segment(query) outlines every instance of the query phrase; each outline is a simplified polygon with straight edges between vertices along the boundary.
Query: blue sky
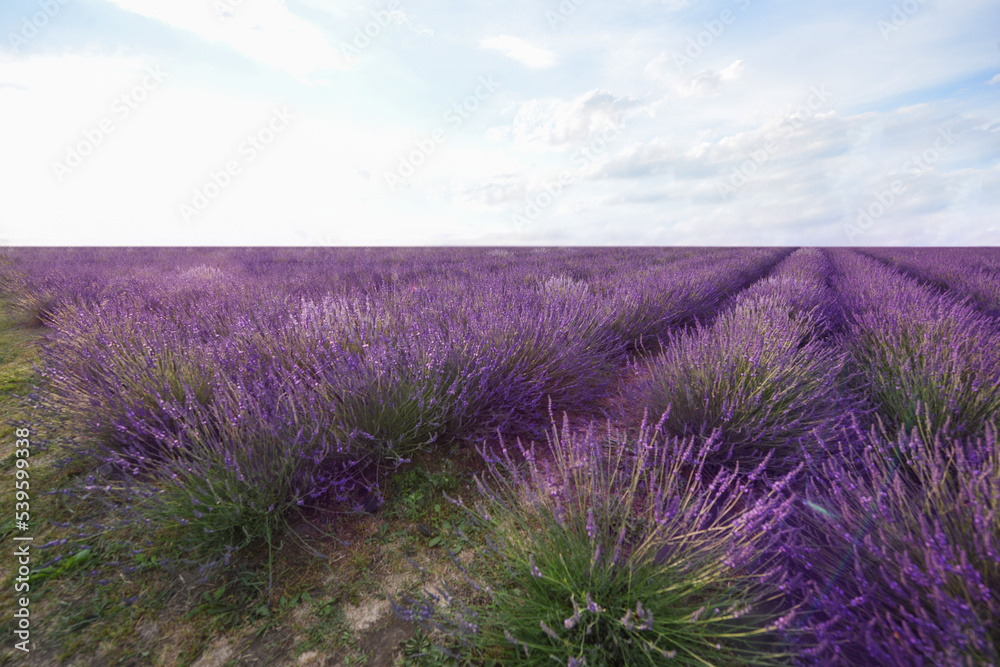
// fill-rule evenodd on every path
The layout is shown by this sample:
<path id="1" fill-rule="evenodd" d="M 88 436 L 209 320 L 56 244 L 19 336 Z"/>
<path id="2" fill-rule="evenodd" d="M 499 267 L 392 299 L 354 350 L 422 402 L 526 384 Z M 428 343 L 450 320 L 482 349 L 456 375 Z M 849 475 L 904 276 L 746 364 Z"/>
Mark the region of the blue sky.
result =
<path id="1" fill-rule="evenodd" d="M 1000 2 L 984 0 L 845 0 L 837 3 L 784 0 L 590 0 L 415 2 L 405 0 L 3 0 L 0 11 L 0 245 L 1000 245 Z"/>

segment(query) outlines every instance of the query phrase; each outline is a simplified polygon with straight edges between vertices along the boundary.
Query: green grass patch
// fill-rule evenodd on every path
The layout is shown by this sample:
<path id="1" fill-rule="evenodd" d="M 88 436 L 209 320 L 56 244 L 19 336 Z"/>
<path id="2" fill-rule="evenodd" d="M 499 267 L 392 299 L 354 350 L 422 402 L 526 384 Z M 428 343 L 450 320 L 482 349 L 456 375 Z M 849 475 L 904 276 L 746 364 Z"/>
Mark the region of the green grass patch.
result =
<path id="1" fill-rule="evenodd" d="M 8 297 L 0 297 L 0 414 L 5 415 L 0 425 L 0 451 L 6 451 L 13 443 L 14 421 L 27 417 L 24 399 L 38 383 L 33 367 L 38 359 L 37 346 L 43 334 L 40 330 L 31 328 L 24 322 Z"/>

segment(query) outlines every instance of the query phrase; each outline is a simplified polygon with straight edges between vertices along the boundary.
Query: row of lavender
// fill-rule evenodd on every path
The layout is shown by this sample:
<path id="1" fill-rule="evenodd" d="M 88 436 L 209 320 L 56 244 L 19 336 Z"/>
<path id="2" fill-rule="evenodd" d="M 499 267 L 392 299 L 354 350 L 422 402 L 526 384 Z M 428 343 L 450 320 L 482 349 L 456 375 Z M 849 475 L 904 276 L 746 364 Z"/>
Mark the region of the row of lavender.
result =
<path id="1" fill-rule="evenodd" d="M 715 250 L 703 252 L 661 251 L 387 251 L 383 257 L 363 250 L 334 252 L 335 266 L 315 264 L 332 253 L 308 252 L 286 272 L 272 270 L 285 251 L 234 253 L 216 267 L 155 250 L 123 252 L 89 251 L 104 264 L 58 262 L 59 251 L 14 252 L 8 283 L 45 298 L 52 329 L 43 354 L 48 404 L 86 436 L 95 454 L 150 484 L 147 513 L 166 524 L 183 524 L 196 545 L 215 552 L 274 537 L 291 511 L 322 498 L 345 501 L 367 465 L 402 459 L 442 438 L 463 440 L 498 428 L 531 432 L 545 415 L 548 399 L 557 410 L 588 411 L 608 391 L 625 356 L 693 318 L 710 316 L 729 295 L 762 276 L 789 250 Z M 348 282 L 368 270 L 368 280 Z"/>
<path id="2" fill-rule="evenodd" d="M 646 361 L 648 377 L 631 398 L 664 417 L 636 434 L 573 435 L 567 425 L 549 438 L 556 465 L 522 449 L 528 470 L 485 454 L 498 489 L 480 486 L 483 499 L 471 515 L 494 531 L 495 541 L 482 553 L 493 569 L 510 577 L 478 576 L 455 564 L 491 604 L 473 610 L 437 603 L 452 600 L 448 591 L 407 601 L 395 609 L 407 619 L 429 621 L 473 649 L 507 643 L 527 665 L 536 656 L 573 664 L 781 664 L 790 657 L 800 665 L 996 665 L 1000 657 L 1000 453 L 993 424 L 1000 402 L 1000 357 L 993 350 L 1000 331 L 979 312 L 855 252 L 802 250 L 789 257 L 768 277 L 743 292 L 711 324 L 671 334 L 662 353 Z M 513 478 L 519 493 L 504 489 Z"/>
<path id="3" fill-rule="evenodd" d="M 725 257 L 733 251 L 725 249 L 674 248 L 670 249 L 563 249 L 555 248 L 478 250 L 386 248 L 215 249 L 211 248 L 19 248 L 0 257 L 0 289 L 13 295 L 20 307 L 33 311 L 43 320 L 63 303 L 88 304 L 125 292 L 156 290 L 168 283 L 174 292 L 191 292 L 193 297 L 220 282 L 253 283 L 256 287 L 318 300 L 325 295 L 364 295 L 389 288 L 442 279 L 461 280 L 508 273 L 515 266 L 529 281 L 559 276 L 600 285 L 624 266 L 649 269 L 683 260 L 708 261 L 714 256 Z"/>
<path id="4" fill-rule="evenodd" d="M 787 470 L 809 455 L 816 441 L 831 438 L 848 420 L 864 411 L 861 402 L 845 391 L 847 354 L 829 339 L 844 319 L 838 300 L 827 284 L 831 269 L 825 255 L 819 250 L 803 248 L 784 260 L 770 276 L 737 295 L 733 304 L 710 326 L 699 325 L 673 335 L 664 353 L 650 364 L 650 379 L 639 391 L 656 416 L 670 410 L 665 426 L 672 435 L 708 437 L 716 428 L 728 448 L 726 457 L 753 466 L 769 449 L 772 453 L 771 469 Z"/>
<path id="5" fill-rule="evenodd" d="M 958 249 L 920 248 L 897 249 L 893 248 L 873 248 L 863 251 L 869 256 L 880 260 L 931 286 L 950 293 L 962 299 L 968 299 L 970 304 L 991 317 L 1000 318 L 1000 260 L 991 249 L 981 248 Z"/>

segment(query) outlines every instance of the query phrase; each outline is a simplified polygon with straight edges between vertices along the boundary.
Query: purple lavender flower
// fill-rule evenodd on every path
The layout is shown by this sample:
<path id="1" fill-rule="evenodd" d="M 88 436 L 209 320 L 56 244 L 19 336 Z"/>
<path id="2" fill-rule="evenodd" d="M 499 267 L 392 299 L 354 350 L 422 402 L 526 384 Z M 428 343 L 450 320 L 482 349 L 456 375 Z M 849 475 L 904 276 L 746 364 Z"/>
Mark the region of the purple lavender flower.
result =
<path id="1" fill-rule="evenodd" d="M 529 557 L 530 571 L 533 576 L 538 577 L 542 577 L 542 573 L 536 566 L 534 560 L 533 553 Z"/>

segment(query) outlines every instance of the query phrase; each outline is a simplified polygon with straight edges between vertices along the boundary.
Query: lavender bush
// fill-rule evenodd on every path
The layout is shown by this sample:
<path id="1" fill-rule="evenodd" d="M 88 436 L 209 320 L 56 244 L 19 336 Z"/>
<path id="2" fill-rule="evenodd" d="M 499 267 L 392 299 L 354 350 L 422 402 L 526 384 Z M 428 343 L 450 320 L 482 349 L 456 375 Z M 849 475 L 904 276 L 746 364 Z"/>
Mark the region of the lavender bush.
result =
<path id="1" fill-rule="evenodd" d="M 307 412 L 318 407 L 282 401 L 272 394 L 245 394 L 256 387 L 227 386 L 219 392 L 213 405 L 200 411 L 207 419 L 193 421 L 187 427 L 185 448 L 172 450 L 150 473 L 139 478 L 143 483 L 138 488 L 142 512 L 159 527 L 179 526 L 185 542 L 197 556 L 210 559 L 261 543 L 272 544 L 303 505 L 324 497 L 343 502 L 348 499 L 352 472 L 370 461 L 368 452 L 353 450 L 333 441 L 316 426 L 322 422 L 318 415 Z M 117 460 L 125 467 L 134 462 L 127 456 Z"/>
<path id="2" fill-rule="evenodd" d="M 661 267 L 626 268 L 615 275 L 607 288 L 607 308 L 611 318 L 610 327 L 616 338 L 622 341 L 627 351 L 632 353 L 659 348 L 659 340 L 669 337 L 678 327 L 695 322 L 711 320 L 729 297 L 763 276 L 790 252 L 783 249 L 766 249 L 751 251 L 741 249 L 693 254 Z"/>
<path id="3" fill-rule="evenodd" d="M 711 441 L 696 446 L 693 439 L 660 439 L 661 429 L 643 424 L 635 441 L 610 432 L 605 443 L 592 431 L 574 435 L 567 420 L 560 431 L 554 424 L 549 442 L 556 466 L 537 460 L 534 444 L 528 451 L 517 441 L 526 469 L 514 464 L 501 440 L 504 473 L 496 467 L 502 460 L 481 449 L 496 486 L 475 478 L 482 500 L 471 509 L 451 498 L 491 533 L 481 551 L 478 581 L 453 557 L 453 561 L 480 596 L 479 603 L 470 607 L 446 589 L 393 603 L 395 612 L 405 619 L 428 623 L 458 639 L 466 649 L 501 658 L 504 664 L 636 665 L 645 664 L 777 664 L 782 655 L 750 640 L 788 626 L 795 613 L 758 610 L 766 600 L 781 597 L 780 587 L 789 585 L 772 549 L 785 537 L 782 523 L 794 499 L 784 489 L 797 470 L 789 473 L 737 515 L 733 511 L 745 491 L 734 474 L 721 471 L 710 484 L 699 477 L 707 453 L 718 444 Z M 763 463 L 751 475 L 761 475 Z"/>
<path id="4" fill-rule="evenodd" d="M 778 299 L 786 305 L 792 317 L 806 316 L 810 318 L 818 335 L 827 336 L 840 330 L 843 325 L 843 312 L 836 294 L 830 287 L 832 275 L 832 266 L 826 253 L 822 250 L 814 248 L 804 248 L 796 251 L 783 260 L 770 275 L 758 281 L 736 296 L 735 301 L 739 303 L 761 297 Z"/>
<path id="5" fill-rule="evenodd" d="M 731 309 L 722 313 L 712 327 L 700 326 L 672 337 L 664 352 L 647 364 L 648 380 L 639 387 L 638 394 L 655 413 L 670 410 L 664 426 L 672 435 L 706 438 L 718 428 L 726 459 L 732 458 L 754 466 L 766 451 L 773 450 L 772 468 L 786 471 L 802 460 L 811 461 L 813 454 L 804 447 L 816 443 L 813 433 L 832 438 L 851 411 L 860 409 L 859 403 L 841 391 L 846 356 L 819 336 L 830 331 L 837 318 L 836 304 L 819 275 L 801 277 L 801 261 L 818 258 L 792 256 L 774 276 L 742 293 Z"/>
<path id="6" fill-rule="evenodd" d="M 883 261 L 930 286 L 968 301 L 981 312 L 995 318 L 1000 317 L 1000 267 L 990 249 L 922 248 L 893 249 L 888 248 L 863 250 L 867 256 Z"/>
<path id="7" fill-rule="evenodd" d="M 799 654 L 799 665 L 994 665 L 1000 660 L 1000 632 L 996 623 L 1000 609 L 1000 486 L 1000 452 L 992 426 L 981 440 L 956 440 L 940 435 L 928 443 L 915 432 L 890 439 L 873 429 L 867 436 L 860 452 L 841 447 L 823 466 L 821 474 L 811 476 L 805 502 L 791 522 L 801 527 L 806 544 L 789 565 L 806 576 L 799 600 L 809 600 L 799 618 L 809 621 L 817 647 Z M 903 451 L 916 477 L 907 476 L 889 451 Z"/>
<path id="8" fill-rule="evenodd" d="M 983 343 L 996 339 L 1000 332 L 994 322 L 964 305 L 932 291 L 864 256 L 841 251 L 834 254 L 837 271 L 835 283 L 849 313 L 850 330 L 846 344 L 854 364 L 865 376 L 863 388 L 888 424 L 903 431 L 927 425 L 921 436 L 930 441 L 941 428 L 961 438 L 981 436 L 985 425 L 1000 411 L 1000 356 L 993 346 Z"/>

